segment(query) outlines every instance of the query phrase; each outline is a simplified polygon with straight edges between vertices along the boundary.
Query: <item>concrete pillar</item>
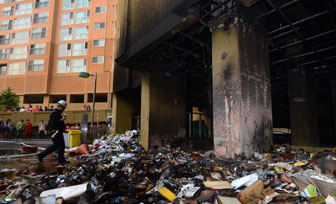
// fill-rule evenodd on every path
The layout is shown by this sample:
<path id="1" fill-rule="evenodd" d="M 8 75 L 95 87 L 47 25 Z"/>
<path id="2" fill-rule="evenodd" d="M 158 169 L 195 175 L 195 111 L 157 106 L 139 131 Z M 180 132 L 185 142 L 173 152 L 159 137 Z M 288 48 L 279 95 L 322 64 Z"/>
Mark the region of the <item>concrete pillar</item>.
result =
<path id="1" fill-rule="evenodd" d="M 121 134 L 126 132 L 124 131 L 130 130 L 131 126 L 131 121 L 133 114 L 134 106 L 133 108 L 132 102 L 123 97 L 119 93 L 115 93 L 114 95 L 113 93 L 113 103 L 112 108 L 113 106 L 112 112 L 113 116 L 112 121 L 112 133 L 115 134 Z"/>
<path id="2" fill-rule="evenodd" d="M 49 107 L 50 101 L 50 96 L 49 95 L 45 95 L 43 101 L 43 105 L 47 107 Z"/>
<path id="3" fill-rule="evenodd" d="M 253 27 L 237 18 L 234 23 L 226 31 L 222 28 L 214 29 L 212 37 L 213 75 L 213 121 L 214 143 L 214 149 L 216 157 L 234 157 L 234 154 L 239 154 L 244 153 L 249 156 L 255 151 L 263 152 L 269 150 L 272 143 L 272 116 L 271 93 L 268 48 L 267 38 Z"/>
<path id="4" fill-rule="evenodd" d="M 290 115 L 292 144 L 299 146 L 319 146 L 318 130 L 318 126 L 317 109 L 315 96 L 314 83 L 313 77 L 311 73 L 302 69 L 292 69 L 288 71 L 288 90 L 290 103 Z"/>
<path id="5" fill-rule="evenodd" d="M 181 77 L 168 76 L 163 73 L 157 73 L 151 72 L 142 74 L 141 107 L 141 142 L 144 148 L 147 149 L 156 146 L 162 146 L 173 143 L 174 141 L 186 137 L 186 111 L 185 88 L 185 82 Z"/>

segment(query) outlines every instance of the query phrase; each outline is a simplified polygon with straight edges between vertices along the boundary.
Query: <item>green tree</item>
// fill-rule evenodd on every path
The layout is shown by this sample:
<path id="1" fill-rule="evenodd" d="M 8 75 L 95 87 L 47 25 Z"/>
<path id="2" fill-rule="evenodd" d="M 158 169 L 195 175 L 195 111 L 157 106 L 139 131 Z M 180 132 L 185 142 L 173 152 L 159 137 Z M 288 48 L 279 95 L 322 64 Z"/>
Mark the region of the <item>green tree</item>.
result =
<path id="1" fill-rule="evenodd" d="M 4 108 L 10 109 L 17 108 L 19 105 L 20 101 L 18 95 L 17 97 L 16 92 L 15 94 L 9 86 L 7 89 L 2 91 L 0 95 L 0 110 L 2 110 Z"/>

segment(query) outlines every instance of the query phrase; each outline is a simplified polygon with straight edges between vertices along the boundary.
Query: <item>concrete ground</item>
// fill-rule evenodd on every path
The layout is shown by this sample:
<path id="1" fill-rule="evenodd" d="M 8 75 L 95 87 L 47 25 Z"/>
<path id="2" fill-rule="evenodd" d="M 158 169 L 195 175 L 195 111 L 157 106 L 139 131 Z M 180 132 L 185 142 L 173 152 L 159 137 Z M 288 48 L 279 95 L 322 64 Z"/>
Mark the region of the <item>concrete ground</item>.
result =
<path id="1" fill-rule="evenodd" d="M 22 146 L 22 142 L 23 143 L 27 145 L 42 147 L 47 147 L 52 144 L 52 143 L 51 139 L 41 139 L 23 140 L 16 140 L 11 139 L 7 140 L 0 140 L 0 150 L 10 150 L 14 148 L 18 148 Z"/>

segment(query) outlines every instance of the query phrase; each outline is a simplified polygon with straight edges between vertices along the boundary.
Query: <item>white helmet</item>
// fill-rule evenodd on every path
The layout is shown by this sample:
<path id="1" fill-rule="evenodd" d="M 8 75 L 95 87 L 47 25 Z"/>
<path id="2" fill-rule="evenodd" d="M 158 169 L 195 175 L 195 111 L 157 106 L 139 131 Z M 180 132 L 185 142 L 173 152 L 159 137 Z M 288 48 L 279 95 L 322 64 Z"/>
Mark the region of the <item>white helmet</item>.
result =
<path id="1" fill-rule="evenodd" d="M 61 100 L 56 104 L 63 106 L 65 109 L 67 106 L 67 102 L 63 100 Z"/>

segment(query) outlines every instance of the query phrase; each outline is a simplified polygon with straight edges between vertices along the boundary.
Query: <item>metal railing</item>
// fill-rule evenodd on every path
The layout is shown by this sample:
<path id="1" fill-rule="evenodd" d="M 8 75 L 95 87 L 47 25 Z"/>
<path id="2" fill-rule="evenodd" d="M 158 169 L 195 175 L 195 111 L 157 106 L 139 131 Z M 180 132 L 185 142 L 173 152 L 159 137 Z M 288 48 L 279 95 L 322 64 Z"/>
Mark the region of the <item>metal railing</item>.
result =
<path id="1" fill-rule="evenodd" d="M 29 36 L 28 38 L 14 39 L 12 39 L 12 44 L 19 44 L 28 43 L 29 41 Z"/>
<path id="2" fill-rule="evenodd" d="M 79 33 L 75 34 L 74 39 L 87 39 L 88 37 L 88 32 L 84 32 L 86 33 Z"/>
<path id="3" fill-rule="evenodd" d="M 76 24 L 81 23 L 85 23 L 89 22 L 89 16 L 84 16 L 86 17 L 81 17 L 75 18 L 75 22 Z"/>
<path id="4" fill-rule="evenodd" d="M 31 37 L 31 39 L 39 39 L 47 37 L 46 36 L 46 32 L 42 32 L 38 33 L 33 33 Z"/>
<path id="5" fill-rule="evenodd" d="M 32 8 L 25 8 L 27 9 L 23 9 L 15 10 L 15 15 L 19 15 L 32 13 Z"/>
<path id="6" fill-rule="evenodd" d="M 76 7 L 79 8 L 89 7 L 90 5 L 90 1 L 85 1 L 87 2 L 77 2 Z"/>
<path id="7" fill-rule="evenodd" d="M 34 71 L 42 71 L 43 69 L 43 64 L 34 64 L 32 65 L 28 65 L 28 71 L 31 71 L 29 72 Z"/>
<path id="8" fill-rule="evenodd" d="M 73 24 L 73 18 L 71 19 L 62 19 L 61 22 L 62 25 L 66 25 Z"/>
<path id="9" fill-rule="evenodd" d="M 48 16 L 44 16 L 46 17 L 40 17 L 34 18 L 33 23 L 34 24 L 47 23 L 48 21 Z"/>
<path id="10" fill-rule="evenodd" d="M 8 16 L 12 16 L 13 15 L 13 11 L 3 11 L 2 16 L 4 17 Z"/>
<path id="11" fill-rule="evenodd" d="M 35 7 L 35 9 L 44 8 L 48 8 L 49 6 L 49 2 L 36 2 Z"/>
<path id="12" fill-rule="evenodd" d="M 59 51 L 58 54 L 59 57 L 71 56 L 71 50 L 68 50 L 64 51 Z"/>
<path id="13" fill-rule="evenodd" d="M 11 24 L 7 24 L 5 25 L 1 25 L 1 30 L 11 30 L 12 29 L 12 25 Z"/>
<path id="14" fill-rule="evenodd" d="M 73 50 L 73 56 L 87 55 L 87 49 L 81 49 L 79 50 Z"/>
<path id="15" fill-rule="evenodd" d="M 71 66 L 71 72 L 82 72 L 86 71 L 86 65 L 82 66 Z"/>
<path id="16" fill-rule="evenodd" d="M 0 53 L 0 60 L 3 60 L 8 59 L 8 54 L 6 53 Z"/>
<path id="17" fill-rule="evenodd" d="M 0 39 L 0 45 L 5 45 L 9 44 L 10 39 L 9 38 L 7 39 Z"/>
<path id="18" fill-rule="evenodd" d="M 14 53 L 16 54 L 11 54 L 9 58 L 10 59 L 22 59 L 27 58 L 27 53 Z"/>
<path id="19" fill-rule="evenodd" d="M 71 4 L 63 4 L 63 10 L 67 10 L 75 8 L 74 7 L 74 3 L 69 3 Z"/>
<path id="20" fill-rule="evenodd" d="M 30 51 L 30 55 L 40 55 L 45 54 L 45 48 L 31 48 Z"/>

